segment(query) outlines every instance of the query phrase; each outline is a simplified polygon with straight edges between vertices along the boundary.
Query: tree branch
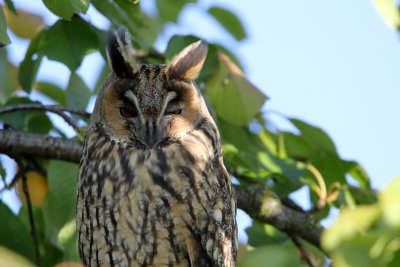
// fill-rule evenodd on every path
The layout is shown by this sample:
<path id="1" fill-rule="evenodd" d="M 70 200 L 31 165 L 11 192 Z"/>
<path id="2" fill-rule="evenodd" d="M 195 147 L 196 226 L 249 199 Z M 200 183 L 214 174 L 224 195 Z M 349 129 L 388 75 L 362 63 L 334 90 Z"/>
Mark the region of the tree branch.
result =
<path id="1" fill-rule="evenodd" d="M 272 225 L 281 231 L 286 233 L 290 236 L 298 236 L 322 250 L 320 242 L 321 233 L 323 229 L 309 216 L 303 213 L 285 206 L 281 201 L 277 195 L 263 185 L 254 184 L 247 187 L 245 187 L 234 185 L 237 199 L 238 207 L 248 213 L 252 218 L 268 224 Z"/>
<path id="2" fill-rule="evenodd" d="M 6 154 L 12 157 L 31 156 L 38 156 L 78 163 L 80 159 L 81 149 L 81 144 L 75 141 L 37 134 L 31 133 L 26 133 L 10 130 L 0 130 L 0 153 Z"/>
<path id="3" fill-rule="evenodd" d="M 301 242 L 298 238 L 297 236 L 290 236 L 291 239 L 293 243 L 297 248 L 300 255 L 300 259 L 306 262 L 309 267 L 313 267 L 318 266 L 313 262 L 315 262 L 315 258 L 314 257 Z"/>
<path id="4" fill-rule="evenodd" d="M 265 223 L 271 224 L 278 229 L 292 236 L 298 236 L 322 250 L 320 244 L 320 240 L 322 229 L 311 217 L 306 214 L 283 205 L 281 201 L 272 191 L 261 185 L 252 185 L 245 187 L 233 185 L 237 198 L 238 207 L 246 212 L 253 218 Z M 81 144 L 75 141 L 29 133 L 25 133 L 14 131 L 4 130 L 0 132 L 0 152 L 12 156 L 20 156 L 24 155 L 45 157 L 55 159 L 78 163 L 81 155 Z"/>

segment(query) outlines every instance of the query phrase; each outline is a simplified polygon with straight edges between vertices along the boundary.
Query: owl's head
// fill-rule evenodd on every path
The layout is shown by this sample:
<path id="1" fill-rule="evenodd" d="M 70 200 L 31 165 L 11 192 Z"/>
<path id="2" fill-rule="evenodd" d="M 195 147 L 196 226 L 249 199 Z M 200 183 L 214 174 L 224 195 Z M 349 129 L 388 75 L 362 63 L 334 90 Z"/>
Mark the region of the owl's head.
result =
<path id="1" fill-rule="evenodd" d="M 132 144 L 139 148 L 146 149 L 168 145 L 169 141 L 181 138 L 194 129 L 199 122 L 206 120 L 212 120 L 203 99 L 194 82 L 201 70 L 207 54 L 207 44 L 203 41 L 199 41 L 188 46 L 175 56 L 168 65 L 152 64 L 140 64 L 134 56 L 135 52 L 131 44 L 131 38 L 126 30 L 122 29 L 113 34 L 108 43 L 107 48 L 108 61 L 113 73 L 109 77 L 100 90 L 89 126 L 89 130 L 100 125 L 102 132 L 114 140 Z"/>

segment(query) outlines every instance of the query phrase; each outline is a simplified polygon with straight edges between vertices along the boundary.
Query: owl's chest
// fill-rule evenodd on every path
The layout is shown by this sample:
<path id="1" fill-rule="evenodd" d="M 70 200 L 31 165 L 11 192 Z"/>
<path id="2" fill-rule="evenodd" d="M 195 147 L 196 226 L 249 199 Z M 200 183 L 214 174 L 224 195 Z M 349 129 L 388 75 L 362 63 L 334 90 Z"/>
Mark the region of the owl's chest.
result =
<path id="1" fill-rule="evenodd" d="M 211 212 L 212 191 L 209 187 L 209 176 L 205 164 L 194 166 L 201 156 L 185 156 L 181 154 L 160 150 L 134 154 L 128 156 L 121 154 L 115 155 L 107 161 L 114 164 L 115 169 L 100 163 L 98 167 L 104 171 L 101 175 L 101 179 L 92 182 L 90 193 L 97 192 L 93 202 L 78 196 L 78 218 L 80 209 L 90 211 L 81 213 L 82 227 L 86 229 L 81 252 L 82 254 L 102 255 L 100 261 L 104 263 L 110 263 L 110 259 L 116 262 L 120 261 L 122 266 L 147 264 L 157 266 L 168 265 L 185 266 L 189 264 L 187 256 L 187 242 L 201 242 L 197 239 L 206 228 L 206 218 Z"/>

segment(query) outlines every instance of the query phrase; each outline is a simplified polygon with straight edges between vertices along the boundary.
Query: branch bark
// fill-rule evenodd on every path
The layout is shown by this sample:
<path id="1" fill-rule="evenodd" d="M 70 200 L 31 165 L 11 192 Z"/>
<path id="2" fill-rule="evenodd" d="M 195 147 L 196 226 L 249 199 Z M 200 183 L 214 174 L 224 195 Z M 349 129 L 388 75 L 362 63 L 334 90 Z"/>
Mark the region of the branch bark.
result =
<path id="1" fill-rule="evenodd" d="M 269 189 L 261 185 L 252 185 L 247 187 L 243 187 L 238 185 L 233 185 L 237 198 L 238 208 L 242 209 L 253 218 L 265 223 L 267 223 L 286 233 L 290 236 L 297 236 L 307 241 L 322 250 L 320 243 L 322 228 L 308 215 L 300 211 L 292 209 L 284 205 L 278 197 Z M 6 154 L 12 156 L 38 156 L 78 163 L 81 155 L 81 144 L 75 141 L 36 134 L 7 130 L 2 130 L 0 133 L 0 153 Z"/>
<path id="2" fill-rule="evenodd" d="M 290 236 L 298 236 L 312 244 L 322 251 L 320 239 L 323 228 L 316 223 L 311 217 L 304 213 L 290 208 L 284 205 L 276 194 L 264 186 L 260 185 L 252 185 L 245 187 L 234 185 L 237 199 L 238 207 L 248 213 L 252 218 L 268 224 L 272 225 L 281 231 L 286 233 Z"/>
<path id="3" fill-rule="evenodd" d="M 0 153 L 6 154 L 12 157 L 31 156 L 37 156 L 61 160 L 78 163 L 80 159 L 81 149 L 81 144 L 75 141 L 37 134 L 31 133 L 26 133 L 10 130 L 0 130 Z"/>

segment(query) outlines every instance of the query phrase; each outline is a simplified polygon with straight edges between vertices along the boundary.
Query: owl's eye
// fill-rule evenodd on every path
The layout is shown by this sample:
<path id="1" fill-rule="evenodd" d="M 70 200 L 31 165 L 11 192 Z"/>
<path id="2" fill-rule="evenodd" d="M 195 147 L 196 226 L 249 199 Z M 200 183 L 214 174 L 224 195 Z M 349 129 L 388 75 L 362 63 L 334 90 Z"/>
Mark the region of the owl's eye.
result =
<path id="1" fill-rule="evenodd" d="M 165 113 L 165 115 L 178 115 L 182 113 L 182 109 L 181 108 L 177 108 L 177 109 L 166 110 Z"/>
<path id="2" fill-rule="evenodd" d="M 173 100 L 169 102 L 167 107 L 164 112 L 164 115 L 178 115 L 182 113 L 182 107 L 177 99 L 173 99 Z"/>
<path id="3" fill-rule="evenodd" d="M 137 111 L 135 109 L 127 107 L 120 107 L 120 114 L 122 117 L 129 118 L 137 117 Z"/>
<path id="4" fill-rule="evenodd" d="M 178 115 L 182 113 L 182 109 L 181 106 L 178 101 L 174 100 L 171 100 L 165 110 L 164 115 Z"/>

